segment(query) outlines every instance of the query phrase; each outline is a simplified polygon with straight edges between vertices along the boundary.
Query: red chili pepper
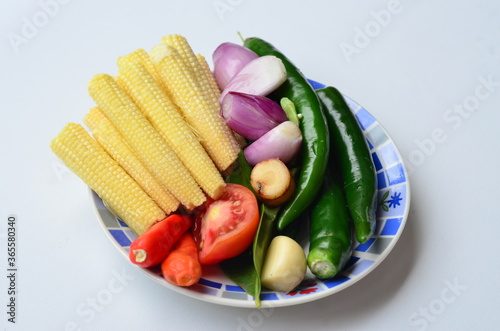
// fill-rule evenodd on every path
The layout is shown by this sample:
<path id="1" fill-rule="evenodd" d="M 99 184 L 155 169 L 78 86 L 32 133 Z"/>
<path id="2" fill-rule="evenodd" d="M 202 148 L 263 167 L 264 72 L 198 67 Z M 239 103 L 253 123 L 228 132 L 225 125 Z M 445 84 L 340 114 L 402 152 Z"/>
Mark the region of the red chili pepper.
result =
<path id="1" fill-rule="evenodd" d="M 176 243 L 170 253 L 161 265 L 162 273 L 165 279 L 174 285 L 183 286 L 190 286 L 198 282 L 202 274 L 202 269 L 198 259 L 198 249 L 194 240 L 193 236 L 190 232 L 186 232 L 182 236 Z"/>
<path id="2" fill-rule="evenodd" d="M 137 238 L 133 242 L 130 247 L 129 258 L 132 263 L 145 267 L 151 267 L 159 264 L 166 258 L 176 241 L 191 227 L 192 223 L 191 218 L 185 215 L 173 214 L 153 225 Z"/>

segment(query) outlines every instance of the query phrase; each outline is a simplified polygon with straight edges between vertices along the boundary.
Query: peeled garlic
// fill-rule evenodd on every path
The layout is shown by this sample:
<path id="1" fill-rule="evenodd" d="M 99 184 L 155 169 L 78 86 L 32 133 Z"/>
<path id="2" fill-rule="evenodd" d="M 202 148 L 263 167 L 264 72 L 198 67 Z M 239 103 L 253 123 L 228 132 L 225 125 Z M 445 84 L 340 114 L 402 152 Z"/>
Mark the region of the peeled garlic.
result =
<path id="1" fill-rule="evenodd" d="M 302 247 L 294 240 L 286 236 L 277 236 L 272 240 L 265 258 L 261 275 L 261 281 L 263 286 L 271 290 L 283 292 L 288 292 L 294 289 L 304 279 L 307 268 L 307 263 L 305 254 Z"/>

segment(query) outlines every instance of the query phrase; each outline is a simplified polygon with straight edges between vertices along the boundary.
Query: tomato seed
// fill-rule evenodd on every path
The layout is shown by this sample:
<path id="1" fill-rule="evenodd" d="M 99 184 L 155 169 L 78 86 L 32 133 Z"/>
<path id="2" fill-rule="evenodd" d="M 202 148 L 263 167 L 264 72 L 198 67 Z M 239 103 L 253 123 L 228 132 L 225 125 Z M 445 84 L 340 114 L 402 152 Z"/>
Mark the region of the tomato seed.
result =
<path id="1" fill-rule="evenodd" d="M 229 231 L 228 230 L 225 226 L 221 226 L 219 229 L 219 235 L 225 234 Z"/>

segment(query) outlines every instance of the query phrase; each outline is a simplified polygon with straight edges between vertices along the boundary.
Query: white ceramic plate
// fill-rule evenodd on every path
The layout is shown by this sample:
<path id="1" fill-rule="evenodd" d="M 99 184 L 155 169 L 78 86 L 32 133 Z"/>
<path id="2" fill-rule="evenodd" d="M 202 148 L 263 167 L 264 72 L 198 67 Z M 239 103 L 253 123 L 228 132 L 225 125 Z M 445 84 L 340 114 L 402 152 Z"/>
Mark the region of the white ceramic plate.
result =
<path id="1" fill-rule="evenodd" d="M 390 136 L 371 114 L 347 96 L 346 101 L 356 117 L 365 135 L 371 150 L 378 177 L 378 185 L 379 205 L 377 213 L 377 224 L 375 233 L 369 241 L 355 246 L 352 256 L 345 269 L 339 275 L 332 279 L 323 281 L 316 279 L 309 271 L 304 280 L 295 291 L 288 293 L 275 292 L 264 290 L 261 296 L 262 307 L 274 307 L 287 306 L 305 303 L 331 295 L 344 289 L 354 284 L 372 271 L 381 263 L 394 247 L 402 232 L 408 216 L 410 205 L 410 187 L 403 160 Z M 165 281 L 158 268 L 144 269 L 130 263 L 131 267 L 136 267 L 143 271 L 146 276 L 172 290 L 197 299 L 216 304 L 240 307 L 255 308 L 254 299 L 225 276 L 218 266 L 204 267 L 202 279 L 196 284 L 188 288 L 175 286 Z M 106 209 L 101 199 L 91 190 L 91 200 L 104 231 L 118 250 L 128 260 L 129 246 L 136 236 L 128 226 Z M 325 87 L 321 83 L 310 81 L 314 89 Z M 307 243 L 303 247 L 307 251 Z"/>

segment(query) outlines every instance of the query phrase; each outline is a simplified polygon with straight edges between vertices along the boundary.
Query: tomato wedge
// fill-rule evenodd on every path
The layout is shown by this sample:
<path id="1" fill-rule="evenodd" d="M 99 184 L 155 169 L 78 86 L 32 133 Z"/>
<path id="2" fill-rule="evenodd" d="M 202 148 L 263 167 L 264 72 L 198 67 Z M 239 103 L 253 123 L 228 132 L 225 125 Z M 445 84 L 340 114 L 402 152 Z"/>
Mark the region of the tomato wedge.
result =
<path id="1" fill-rule="evenodd" d="M 259 213 L 257 200 L 252 192 L 247 188 L 239 184 L 227 183 L 224 194 L 217 200 L 208 200 L 198 211 L 195 216 L 195 221 L 194 236 L 198 246 L 199 252 L 199 260 L 200 264 L 215 264 L 227 259 L 234 257 L 242 253 L 249 247 L 253 240 L 259 224 Z"/>

